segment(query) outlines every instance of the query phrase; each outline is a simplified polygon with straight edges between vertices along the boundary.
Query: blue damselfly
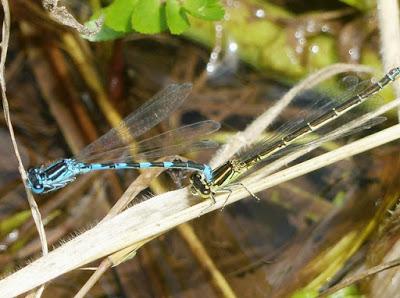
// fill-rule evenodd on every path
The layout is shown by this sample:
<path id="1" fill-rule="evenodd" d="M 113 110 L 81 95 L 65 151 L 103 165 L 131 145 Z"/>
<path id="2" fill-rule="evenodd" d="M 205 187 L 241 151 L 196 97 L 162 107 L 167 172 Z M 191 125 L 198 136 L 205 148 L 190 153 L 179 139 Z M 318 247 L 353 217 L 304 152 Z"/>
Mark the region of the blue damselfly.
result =
<path id="1" fill-rule="evenodd" d="M 158 167 L 173 169 L 182 169 L 201 172 L 211 182 L 211 168 L 207 165 L 191 162 L 175 161 L 155 162 L 149 161 L 160 157 L 178 154 L 182 152 L 207 148 L 216 146 L 213 142 L 205 140 L 198 141 L 199 137 L 213 132 L 219 129 L 219 123 L 208 120 L 181 127 L 142 141 L 132 144 L 132 140 L 149 130 L 167 117 L 182 104 L 191 91 L 191 84 L 173 84 L 168 86 L 153 97 L 137 110 L 128 116 L 117 126 L 82 150 L 80 154 L 74 158 L 60 159 L 46 166 L 31 168 L 28 172 L 27 185 L 35 193 L 41 194 L 59 189 L 74 181 L 78 175 L 100 170 L 117 169 L 144 169 Z"/>

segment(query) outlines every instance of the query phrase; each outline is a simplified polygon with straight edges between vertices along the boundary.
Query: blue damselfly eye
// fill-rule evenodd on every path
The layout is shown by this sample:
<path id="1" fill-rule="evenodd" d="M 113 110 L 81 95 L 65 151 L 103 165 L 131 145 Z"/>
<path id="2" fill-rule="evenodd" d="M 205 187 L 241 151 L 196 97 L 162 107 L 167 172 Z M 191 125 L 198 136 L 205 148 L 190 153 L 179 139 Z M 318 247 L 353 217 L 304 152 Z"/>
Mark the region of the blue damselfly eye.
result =
<path id="1" fill-rule="evenodd" d="M 36 193 L 42 193 L 44 191 L 44 187 L 43 184 L 37 184 L 33 186 L 32 191 Z"/>
<path id="2" fill-rule="evenodd" d="M 44 186 L 42 182 L 41 183 L 40 171 L 36 169 L 29 169 L 28 172 L 27 183 L 29 188 L 35 193 L 43 193 L 44 191 Z"/>

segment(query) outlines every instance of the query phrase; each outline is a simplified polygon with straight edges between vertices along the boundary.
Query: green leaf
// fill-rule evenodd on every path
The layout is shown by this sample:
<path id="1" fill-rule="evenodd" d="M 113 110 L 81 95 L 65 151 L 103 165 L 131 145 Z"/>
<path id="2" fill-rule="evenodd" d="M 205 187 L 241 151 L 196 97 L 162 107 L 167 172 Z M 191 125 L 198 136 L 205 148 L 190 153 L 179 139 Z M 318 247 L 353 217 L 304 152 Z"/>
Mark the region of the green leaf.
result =
<path id="1" fill-rule="evenodd" d="M 215 20 L 213 21 L 220 20 L 224 15 L 224 11 L 223 7 L 218 0 L 186 0 L 183 5 L 187 12 L 195 17 L 207 20 Z"/>
<path id="2" fill-rule="evenodd" d="M 166 17 L 165 8 L 165 3 L 159 0 L 138 0 L 134 6 L 134 7 L 131 19 L 133 29 L 141 33 L 152 34 L 161 32 L 167 29 Z"/>
<path id="3" fill-rule="evenodd" d="M 0 222 L 0 236 L 3 237 L 7 234 L 11 232 L 13 230 L 19 227 L 24 223 L 31 217 L 31 213 L 30 210 L 25 210 L 20 212 L 19 212 L 7 218 L 2 219 Z"/>
<path id="4" fill-rule="evenodd" d="M 172 34 L 180 34 L 185 31 L 190 27 L 190 24 L 185 11 L 184 10 L 180 5 L 177 0 L 167 0 L 166 5 L 166 10 L 167 22 L 169 29 Z"/>
<path id="5" fill-rule="evenodd" d="M 100 32 L 93 36 L 81 36 L 84 38 L 90 41 L 94 42 L 107 41 L 116 39 L 124 36 L 127 34 L 124 32 L 118 32 L 108 27 L 104 24 L 103 25 L 100 31 Z M 95 28 L 95 20 L 93 20 L 86 22 L 85 25 L 89 28 Z"/>
<path id="6" fill-rule="evenodd" d="M 293 295 L 292 293 L 291 298 L 317 298 L 318 296 L 318 291 L 309 289 L 302 289 L 298 291 L 296 291 Z"/>
<path id="7" fill-rule="evenodd" d="M 188 29 L 190 25 L 188 18 L 188 14 L 198 18 L 212 21 L 219 20 L 223 17 L 224 13 L 223 7 L 218 0 L 114 0 L 110 5 L 97 11 L 85 25 L 90 28 L 96 28 L 94 20 L 103 15 L 105 19 L 100 32 L 94 36 L 83 36 L 90 41 L 104 41 L 111 40 L 122 37 L 126 34 L 135 31 L 146 34 L 153 34 L 162 32 L 168 28 L 172 34 L 180 34 Z"/>
<path id="8" fill-rule="evenodd" d="M 342 2 L 347 4 L 348 5 L 358 9 L 362 11 L 367 11 L 375 8 L 376 4 L 375 0 L 339 0 Z"/>
<path id="9" fill-rule="evenodd" d="M 105 8 L 101 11 L 105 16 L 105 25 L 115 31 L 122 32 L 127 32 L 131 31 L 131 21 L 130 21 L 133 9 L 134 9 L 134 5 L 138 0 L 114 0 L 112 4 Z"/>

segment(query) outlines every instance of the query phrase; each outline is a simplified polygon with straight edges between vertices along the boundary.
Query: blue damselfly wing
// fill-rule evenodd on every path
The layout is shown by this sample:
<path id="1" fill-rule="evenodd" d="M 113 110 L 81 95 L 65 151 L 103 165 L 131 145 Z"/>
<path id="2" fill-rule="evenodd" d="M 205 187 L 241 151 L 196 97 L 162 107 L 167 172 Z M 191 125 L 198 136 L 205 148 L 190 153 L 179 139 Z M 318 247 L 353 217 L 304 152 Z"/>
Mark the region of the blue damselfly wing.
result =
<path id="1" fill-rule="evenodd" d="M 194 123 L 171 130 L 158 135 L 132 144 L 132 145 L 123 143 L 121 146 L 107 151 L 87 156 L 83 158 L 77 157 L 78 160 L 86 162 L 107 162 L 136 161 L 147 161 L 156 159 L 161 157 L 180 154 L 184 152 L 191 152 L 204 149 L 217 147 L 218 145 L 214 142 L 210 140 L 198 140 L 201 138 L 216 131 L 220 128 L 220 124 L 218 122 L 210 120 L 206 120 L 200 122 Z"/>
<path id="2" fill-rule="evenodd" d="M 144 133 L 165 119 L 183 103 L 191 91 L 192 85 L 189 83 L 185 83 L 181 84 L 171 84 L 156 94 L 143 105 L 135 111 L 122 120 L 120 124 L 84 148 L 76 158 L 80 160 L 85 160 L 85 158 L 112 150 L 121 147 L 126 147 L 128 142 Z"/>

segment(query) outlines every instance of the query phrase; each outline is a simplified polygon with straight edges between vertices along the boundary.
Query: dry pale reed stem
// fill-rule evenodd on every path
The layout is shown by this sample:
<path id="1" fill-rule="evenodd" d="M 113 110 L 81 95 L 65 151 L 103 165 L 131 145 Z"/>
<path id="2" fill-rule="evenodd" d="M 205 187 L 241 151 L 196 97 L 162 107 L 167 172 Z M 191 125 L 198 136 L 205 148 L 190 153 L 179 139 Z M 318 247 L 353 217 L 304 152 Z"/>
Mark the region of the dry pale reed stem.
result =
<path id="1" fill-rule="evenodd" d="M 14 150 L 18 163 L 18 167 L 26 192 L 32 215 L 39 234 L 43 255 L 47 255 L 48 251 L 46 237 L 42 220 L 38 207 L 31 193 L 26 186 L 26 172 L 24 168 L 18 148 L 11 120 L 8 101 L 6 93 L 5 68 L 10 32 L 10 14 L 8 2 L 7 0 L 2 0 L 4 15 L 2 30 L 1 52 L 0 65 L 0 82 L 1 88 L 3 109 L 4 109 L 5 120 L 9 130 Z M 44 289 L 44 285 L 36 291 L 35 296 L 40 297 Z"/>
<path id="2" fill-rule="evenodd" d="M 378 17 L 378 21 L 381 37 L 381 53 L 385 71 L 389 71 L 391 68 L 395 67 L 400 66 L 400 34 L 399 5 L 397 0 L 378 0 L 377 3 L 378 7 L 377 11 Z M 400 82 L 398 81 L 394 83 L 394 87 L 396 92 L 396 97 L 400 96 Z M 399 112 L 399 118 L 400 116 L 400 110 Z"/>
<path id="3" fill-rule="evenodd" d="M 397 0 L 378 0 L 378 15 L 379 27 L 381 35 L 381 50 L 384 67 L 387 70 L 394 66 L 400 66 L 400 33 L 399 10 L 399 4 Z M 398 270 L 389 270 L 376 275 L 371 283 L 371 296 L 382 297 L 393 297 L 399 294 L 399 283 L 394 281 L 399 281 L 400 274 Z M 393 248 L 385 257 L 386 260 L 390 259 L 397 258 L 399 254 L 399 250 L 394 249 L 400 247 L 400 242 L 397 242 L 393 247 Z M 400 96 L 400 83 L 398 80 L 394 85 L 397 96 Z M 398 117 L 400 121 L 400 109 L 398 109 Z"/>
<path id="4" fill-rule="evenodd" d="M 108 255 L 125 247 L 142 241 L 164 232 L 180 224 L 197 217 L 202 213 L 219 209 L 225 204 L 226 194 L 221 194 L 216 197 L 217 203 L 211 206 L 209 201 L 202 201 L 197 204 L 193 205 L 196 201 L 189 196 L 186 189 L 182 189 L 163 194 L 145 201 L 126 210 L 113 218 L 98 225 L 34 262 L 10 276 L 0 281 L 0 297 L 11 297 L 23 293 L 48 281 L 64 273 L 82 266 L 90 262 Z M 345 146 L 269 176 L 268 179 L 261 180 L 250 177 L 242 181 L 253 191 L 257 192 L 310 172 L 352 155 L 360 153 L 393 140 L 400 138 L 400 125 L 396 125 L 389 128 Z M 246 190 L 239 188 L 230 195 L 229 204 L 248 196 Z"/>

